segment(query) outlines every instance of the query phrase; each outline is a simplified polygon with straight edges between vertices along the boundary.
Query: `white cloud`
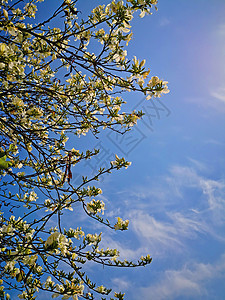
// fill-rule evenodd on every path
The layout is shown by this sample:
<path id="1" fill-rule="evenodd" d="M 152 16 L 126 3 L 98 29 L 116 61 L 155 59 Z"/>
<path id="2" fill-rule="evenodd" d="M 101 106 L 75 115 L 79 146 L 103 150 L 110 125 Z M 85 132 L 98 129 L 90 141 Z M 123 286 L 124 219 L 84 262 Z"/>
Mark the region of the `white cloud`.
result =
<path id="1" fill-rule="evenodd" d="M 161 19 L 159 23 L 160 28 L 161 27 L 164 27 L 169 25 L 171 23 L 169 19 L 164 17 L 164 18 Z"/>
<path id="2" fill-rule="evenodd" d="M 105 248 L 109 247 L 118 249 L 120 252 L 120 259 L 136 260 L 142 255 L 150 254 L 150 255 L 159 257 L 166 257 L 170 253 L 184 254 L 184 253 L 189 251 L 189 247 L 187 245 L 188 240 L 198 239 L 199 234 L 204 234 L 209 232 L 209 228 L 202 220 L 198 220 L 199 216 L 194 212 L 189 212 L 189 215 L 184 215 L 179 212 L 170 212 L 163 216 L 161 220 L 155 217 L 151 216 L 147 213 L 141 210 L 132 210 L 129 215 L 130 222 L 129 231 L 129 235 L 124 232 L 123 235 L 123 239 L 119 240 L 117 233 L 105 233 L 101 246 Z"/>
<path id="3" fill-rule="evenodd" d="M 224 233 L 225 207 L 225 182 L 211 179 L 199 174 L 199 172 L 203 173 L 208 171 L 206 166 L 200 162 L 189 159 L 193 167 L 175 165 L 171 167 L 169 174 L 158 180 L 158 183 L 151 181 L 151 185 L 136 188 L 131 191 L 126 190 L 121 196 L 122 201 L 118 200 L 120 204 L 121 215 L 130 220 L 129 230 L 128 234 L 124 233 L 124 239 L 118 241 L 114 234 L 106 235 L 106 242 L 105 246 L 119 249 L 121 253 L 122 258 L 134 259 L 148 253 L 154 256 L 159 255 L 164 257 L 168 251 L 181 254 L 184 251 L 189 251 L 188 242 L 191 240 L 208 235 L 212 238 L 224 242 Z M 134 238 L 136 245 L 130 243 Z"/>
<path id="4" fill-rule="evenodd" d="M 225 242 L 224 236 L 225 182 L 208 177 L 209 172 L 208 167 L 196 160 L 189 159 L 190 166 L 173 165 L 167 175 L 138 188 L 124 191 L 117 199 L 121 214 L 130 219 L 129 231 L 121 233 L 112 231 L 103 233 L 103 248 L 109 247 L 119 249 L 122 259 L 135 260 L 142 255 L 150 254 L 153 258 L 153 263 L 158 261 L 157 271 L 155 275 L 156 281 L 147 287 L 138 288 L 138 283 L 136 289 L 137 293 L 133 299 L 141 299 L 145 300 L 154 299 L 160 300 L 179 299 L 183 296 L 192 299 L 206 298 L 209 291 L 207 284 L 222 274 L 225 270 L 225 254 L 214 264 L 205 262 L 211 259 L 204 255 L 204 263 L 200 262 L 196 263 L 196 256 L 200 256 L 199 251 L 204 251 L 210 241 L 215 241 L 215 254 L 219 252 L 218 243 Z M 128 290 L 132 288 L 129 278 L 124 277 L 111 279 L 116 290 Z M 171 258 L 175 261 L 170 263 L 173 267 L 167 268 Z M 178 266 L 175 270 L 174 263 Z M 166 263 L 163 267 L 162 261 Z"/>
<path id="5" fill-rule="evenodd" d="M 118 235 L 118 232 L 114 234 L 110 233 L 103 234 L 103 236 L 101 244 L 101 248 L 107 249 L 106 248 L 116 249 L 119 251 L 120 255 L 120 260 L 126 259 L 129 260 L 136 260 L 142 255 L 149 254 L 144 252 L 146 251 L 141 243 L 138 248 L 132 247 L 127 242 L 126 232 L 123 232 L 124 239 L 121 241 L 120 242 L 117 233 Z"/>
<path id="6" fill-rule="evenodd" d="M 164 300 L 175 299 L 180 299 L 181 296 L 191 297 L 191 299 L 199 299 L 200 296 L 208 296 L 207 282 L 222 277 L 225 270 L 225 255 L 222 255 L 219 260 L 212 264 L 207 264 L 192 262 L 183 266 L 181 269 L 175 270 L 173 269 L 165 271 L 158 280 L 158 282 L 149 286 L 145 288 L 141 288 L 141 299 L 145 300 L 150 299 Z"/>
<path id="7" fill-rule="evenodd" d="M 132 191 L 126 190 L 123 195 L 123 202 L 126 206 L 126 211 L 130 210 L 133 202 L 139 210 L 146 211 L 151 211 L 152 215 L 165 213 L 169 211 L 181 212 L 187 215 L 187 211 L 197 212 L 202 214 L 202 218 L 208 221 L 209 220 L 219 226 L 225 221 L 225 214 L 223 213 L 225 210 L 225 181 L 221 179 L 214 180 L 207 175 L 211 172 L 206 165 L 196 159 L 188 158 L 190 166 L 174 165 L 172 166 L 167 174 L 155 179 L 150 179 L 145 185 L 132 188 Z"/>
<path id="8" fill-rule="evenodd" d="M 113 290 L 120 291 L 125 291 L 129 288 L 131 284 L 126 278 L 120 277 L 118 278 L 113 278 L 112 281 L 113 286 Z"/>
<path id="9" fill-rule="evenodd" d="M 191 163 L 196 169 L 197 170 L 201 171 L 205 171 L 207 170 L 207 166 L 201 162 L 195 159 L 188 157 L 188 159 Z"/>
<path id="10" fill-rule="evenodd" d="M 185 216 L 179 212 L 174 213 L 172 212 L 165 214 L 163 220 L 157 219 L 142 211 L 136 211 L 131 213 L 130 217 L 131 221 L 131 227 L 138 237 L 140 242 L 140 248 L 148 248 L 152 255 L 161 255 L 165 256 L 168 251 L 172 251 L 177 253 L 183 251 L 186 247 L 187 239 L 193 239 L 197 238 L 199 233 L 203 233 L 207 232 L 207 226 L 201 221 L 197 220 L 197 215 L 189 212 L 189 216 Z"/>
<path id="11" fill-rule="evenodd" d="M 201 211 L 201 206 L 204 207 L 203 213 L 206 209 L 210 213 L 214 223 L 220 225 L 224 222 L 225 218 L 224 212 L 225 208 L 225 197 L 224 199 L 225 191 L 225 183 L 221 180 L 217 180 L 209 179 L 205 177 L 198 174 L 194 168 L 179 166 L 173 166 L 170 171 L 171 175 L 167 177 L 167 181 L 170 185 L 170 186 L 174 188 L 174 192 L 182 197 L 183 197 L 184 193 L 183 189 L 192 188 L 201 192 L 201 198 L 197 199 L 199 208 L 198 211 Z M 206 207 L 206 203 L 208 204 Z"/>
<path id="12" fill-rule="evenodd" d="M 197 160 L 189 159 L 193 167 L 176 165 L 172 166 L 168 175 L 158 180 L 158 184 L 152 181 L 150 185 L 146 185 L 130 192 L 128 191 L 122 195 L 124 208 L 121 206 L 121 211 L 126 211 L 126 216 L 130 221 L 129 231 L 138 240 L 136 249 L 130 250 L 128 245 L 124 248 L 122 244 L 116 244 L 114 248 L 119 247 L 124 258 L 127 256 L 132 259 L 145 253 L 149 253 L 154 256 L 156 255 L 165 256 L 168 251 L 176 253 L 182 253 L 182 251 L 189 251 L 188 242 L 192 239 L 196 239 L 208 235 L 212 238 L 221 242 L 225 242 L 223 231 L 224 231 L 225 209 L 225 181 L 211 179 L 203 175 L 205 171 L 208 173 L 207 167 Z M 136 210 L 131 209 L 135 203 Z M 126 240 L 126 234 L 124 236 Z"/>
<path id="13" fill-rule="evenodd" d="M 208 139 L 203 142 L 206 144 L 210 144 L 219 146 L 223 146 L 224 148 L 225 144 L 223 142 L 213 139 Z"/>
<path id="14" fill-rule="evenodd" d="M 213 89 L 207 87 L 203 96 L 198 96 L 198 97 L 194 95 L 190 97 L 185 97 L 184 100 L 186 101 L 197 108 L 198 110 L 199 115 L 200 115 L 205 118 L 205 117 L 214 116 L 218 114 L 224 114 L 225 108 L 224 96 L 223 92 L 225 88 L 223 87 L 218 87 L 222 84 L 219 82 L 217 87 Z"/>
<path id="15" fill-rule="evenodd" d="M 211 96 L 208 100 L 207 102 L 209 105 L 211 107 L 218 110 L 216 111 L 219 111 L 224 112 L 225 106 L 225 87 L 224 82 L 219 82 L 218 85 L 215 86 L 209 90 L 209 95 Z M 224 74 L 221 76 L 224 77 Z M 218 71 L 219 73 L 219 70 Z"/>
<path id="16" fill-rule="evenodd" d="M 224 105 L 225 103 L 225 88 L 223 87 L 221 88 L 220 88 L 216 90 L 211 92 L 211 95 L 218 100 L 220 100 Z"/>

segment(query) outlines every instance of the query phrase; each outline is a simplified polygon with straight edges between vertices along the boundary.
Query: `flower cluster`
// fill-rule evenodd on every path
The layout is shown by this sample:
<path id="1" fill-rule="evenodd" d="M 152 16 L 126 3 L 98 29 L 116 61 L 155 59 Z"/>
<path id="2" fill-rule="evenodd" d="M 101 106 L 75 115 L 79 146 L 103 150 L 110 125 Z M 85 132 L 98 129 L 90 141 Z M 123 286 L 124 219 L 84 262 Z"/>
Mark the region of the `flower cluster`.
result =
<path id="1" fill-rule="evenodd" d="M 100 200 L 94 200 L 94 198 L 91 202 L 87 203 L 87 211 L 91 214 L 95 214 L 100 213 L 104 214 L 105 206 L 104 202 Z"/>
<path id="2" fill-rule="evenodd" d="M 45 249 L 49 251 L 57 254 L 60 253 L 64 256 L 68 253 L 68 249 L 71 243 L 71 241 L 68 241 L 68 240 L 64 235 L 59 232 L 55 231 L 48 237 L 45 243 Z"/>
<path id="3" fill-rule="evenodd" d="M 126 230 L 128 229 L 129 221 L 130 220 L 126 220 L 124 221 L 119 217 L 117 217 L 117 222 L 114 226 L 115 230 Z"/>
<path id="4" fill-rule="evenodd" d="M 91 245 L 93 244 L 95 247 L 101 240 L 101 233 L 99 234 L 87 234 L 85 238 L 88 244 Z"/>
<path id="5" fill-rule="evenodd" d="M 125 169 L 129 168 L 127 167 L 131 165 L 131 162 L 126 161 L 124 158 L 120 158 L 116 155 L 115 155 L 116 157 L 115 161 L 111 161 L 111 165 L 117 169 L 121 169 L 119 168 L 125 167 Z"/>
<path id="6" fill-rule="evenodd" d="M 64 299 L 69 299 L 78 300 L 78 296 L 82 296 L 83 294 L 84 288 L 83 281 L 78 282 L 80 283 L 76 283 L 72 279 L 70 283 L 67 279 L 63 284 L 54 284 L 56 283 L 52 280 L 51 276 L 48 276 L 47 280 L 45 282 L 45 288 L 55 292 L 52 294 L 52 298 L 56 298 L 60 296 L 61 295 L 65 295 L 61 298 Z"/>

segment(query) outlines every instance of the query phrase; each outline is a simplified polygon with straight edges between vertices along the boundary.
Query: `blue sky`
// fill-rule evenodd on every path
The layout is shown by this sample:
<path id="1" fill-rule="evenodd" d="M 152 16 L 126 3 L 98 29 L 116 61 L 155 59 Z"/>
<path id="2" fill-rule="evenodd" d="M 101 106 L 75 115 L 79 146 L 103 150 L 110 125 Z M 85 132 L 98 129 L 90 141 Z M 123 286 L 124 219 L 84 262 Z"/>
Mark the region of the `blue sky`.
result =
<path id="1" fill-rule="evenodd" d="M 170 94 L 160 99 L 164 106 L 157 102 L 158 113 L 151 107 L 152 103 L 141 102 L 140 107 L 145 108 L 147 114 L 134 130 L 133 139 L 140 142 L 132 149 L 132 138 L 126 142 L 111 134 L 102 137 L 102 151 L 115 152 L 119 155 L 126 153 L 127 159 L 133 162 L 129 169 L 105 178 L 101 185 L 110 217 L 121 215 L 131 220 L 129 231 L 121 234 L 105 231 L 105 245 L 119 248 L 122 256 L 133 259 L 143 254 L 150 253 L 154 260 L 149 267 L 143 269 L 111 271 L 107 269 L 100 269 L 98 275 L 101 283 L 103 278 L 108 278 L 109 284 L 126 292 L 128 300 L 141 299 L 145 300 L 154 299 L 224 299 L 225 295 L 224 277 L 225 273 L 225 227 L 224 222 L 225 196 L 225 175 L 224 168 L 225 136 L 224 132 L 225 118 L 225 24 L 224 20 L 225 10 L 225 2 L 221 0 L 209 1 L 171 1 L 161 0 L 158 5 L 159 11 L 143 19 L 136 18 L 133 23 L 134 38 L 130 44 L 128 54 L 142 59 L 146 58 L 152 74 L 169 81 Z M 127 99 L 134 106 L 143 99 L 137 95 Z M 97 271 L 93 269 L 93 277 Z"/>
<path id="2" fill-rule="evenodd" d="M 130 108 L 137 107 L 145 111 L 146 115 L 128 137 L 123 139 L 117 135 L 108 132 L 101 135 L 98 141 L 90 135 L 72 143 L 86 147 L 100 146 L 102 155 L 99 163 L 104 166 L 105 159 L 116 153 L 120 156 L 124 156 L 133 163 L 128 169 L 105 177 L 99 184 L 103 191 L 102 197 L 106 203 L 106 217 L 113 219 L 119 215 L 130 220 L 129 231 L 121 233 L 108 231 L 98 225 L 93 229 L 97 232 L 103 231 L 103 247 L 117 247 L 124 258 L 134 259 L 149 253 L 153 258 L 152 264 L 146 268 L 119 270 L 89 266 L 89 274 L 94 277 L 99 284 L 105 284 L 125 292 L 129 300 L 199 299 L 210 300 L 216 299 L 221 300 L 225 297 L 225 185 L 225 135 L 224 131 L 225 119 L 225 0 L 208 1 L 204 0 L 159 0 L 159 11 L 143 19 L 137 18 L 132 22 L 134 36 L 128 48 L 128 55 L 147 60 L 146 64 L 151 70 L 151 74 L 169 81 L 170 94 L 160 98 L 160 102 L 144 102 L 141 95 L 126 96 Z M 86 0 L 79 3 L 83 14 L 99 2 Z M 90 173 L 96 168 L 97 160 L 85 167 Z M 93 228 L 94 223 L 88 223 L 79 215 L 80 221 Z M 73 170 L 74 181 L 79 179 L 79 171 Z M 74 224 L 72 212 L 67 225 Z M 101 4 L 109 1 L 99 1 Z"/>

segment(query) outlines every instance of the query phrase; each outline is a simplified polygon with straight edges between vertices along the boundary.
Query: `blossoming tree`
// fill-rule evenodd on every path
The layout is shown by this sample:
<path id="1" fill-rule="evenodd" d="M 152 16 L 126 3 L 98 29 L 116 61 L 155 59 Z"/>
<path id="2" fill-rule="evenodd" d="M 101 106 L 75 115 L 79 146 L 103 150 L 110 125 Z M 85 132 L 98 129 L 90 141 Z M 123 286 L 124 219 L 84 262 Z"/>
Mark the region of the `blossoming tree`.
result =
<path id="1" fill-rule="evenodd" d="M 127 230 L 129 221 L 118 217 L 116 223 L 104 218 L 104 202 L 96 198 L 102 193 L 100 188 L 94 186 L 94 182 L 106 173 L 128 167 L 130 163 L 123 158 L 116 156 L 114 161 L 109 161 L 108 168 L 100 168 L 93 177 L 83 177 L 83 181 L 78 185 L 72 184 L 72 167 L 98 154 L 98 149 L 82 152 L 78 149 L 68 148 L 67 137 L 75 140 L 89 132 L 96 136 L 102 129 L 119 131 L 122 135 L 133 126 L 143 115 L 141 111 L 122 112 L 124 104 L 123 95 L 128 92 L 138 92 L 144 94 L 147 100 L 168 92 L 167 83 L 155 76 L 149 77 L 149 70 L 144 69 L 145 60 L 140 62 L 135 56 L 132 61 L 127 59 L 126 47 L 132 37 L 131 27 L 130 23 L 136 10 L 142 18 L 157 4 L 157 0 L 142 0 L 112 1 L 107 5 L 99 6 L 92 10 L 86 20 L 82 19 L 79 10 L 79 1 L 66 0 L 60 1 L 58 8 L 46 19 L 36 24 L 34 19 L 42 0 L 0 0 L 0 7 L 0 196 L 0 279 L 0 299 L 9 299 L 11 290 L 16 291 L 20 299 L 35 299 L 39 291 L 49 292 L 53 298 L 60 296 L 64 299 L 94 299 L 98 297 L 114 299 L 124 299 L 124 295 L 119 292 L 112 293 L 110 289 L 98 285 L 83 272 L 83 267 L 91 261 L 106 266 L 131 267 L 143 266 L 151 262 L 150 256 L 142 257 L 135 262 L 119 259 L 118 249 L 100 249 L 101 233 L 85 233 L 78 224 L 73 228 L 63 228 L 62 222 L 65 209 L 73 210 L 73 206 L 79 204 L 87 216 L 114 230 Z M 55 228 L 51 228 L 52 221 L 58 224 Z"/>

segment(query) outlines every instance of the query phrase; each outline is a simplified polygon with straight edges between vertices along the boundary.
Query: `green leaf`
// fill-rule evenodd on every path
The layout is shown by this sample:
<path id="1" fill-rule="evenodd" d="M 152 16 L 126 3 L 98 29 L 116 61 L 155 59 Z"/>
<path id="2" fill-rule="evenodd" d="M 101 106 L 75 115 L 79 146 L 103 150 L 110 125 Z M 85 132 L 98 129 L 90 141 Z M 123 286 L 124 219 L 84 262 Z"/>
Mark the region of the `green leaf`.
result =
<path id="1" fill-rule="evenodd" d="M 10 161 L 6 161 L 7 156 L 6 155 L 2 156 L 2 152 L 1 151 L 0 158 L 0 170 L 4 170 L 11 166 L 11 162 Z"/>

